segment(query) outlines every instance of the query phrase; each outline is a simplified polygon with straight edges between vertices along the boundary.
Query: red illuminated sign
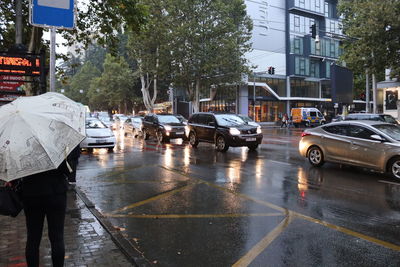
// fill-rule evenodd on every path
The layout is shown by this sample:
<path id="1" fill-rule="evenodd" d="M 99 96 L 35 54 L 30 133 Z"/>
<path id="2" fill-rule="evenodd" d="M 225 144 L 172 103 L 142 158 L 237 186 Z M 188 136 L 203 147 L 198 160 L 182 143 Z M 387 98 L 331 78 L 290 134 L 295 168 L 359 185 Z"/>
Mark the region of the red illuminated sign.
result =
<path id="1" fill-rule="evenodd" d="M 40 56 L 38 55 L 19 56 L 5 55 L 0 55 L 0 75 L 8 75 L 31 76 L 40 76 Z"/>

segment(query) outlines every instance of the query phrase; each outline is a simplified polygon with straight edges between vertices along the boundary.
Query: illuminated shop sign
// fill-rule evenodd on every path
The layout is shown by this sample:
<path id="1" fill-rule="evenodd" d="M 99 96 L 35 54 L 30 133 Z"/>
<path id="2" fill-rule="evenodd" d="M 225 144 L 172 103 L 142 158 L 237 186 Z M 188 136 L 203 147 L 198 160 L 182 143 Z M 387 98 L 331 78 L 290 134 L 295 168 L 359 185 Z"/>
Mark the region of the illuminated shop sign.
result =
<path id="1" fill-rule="evenodd" d="M 40 55 L 18 56 L 6 56 L 0 55 L 0 75 L 7 75 L 30 76 L 40 76 Z"/>

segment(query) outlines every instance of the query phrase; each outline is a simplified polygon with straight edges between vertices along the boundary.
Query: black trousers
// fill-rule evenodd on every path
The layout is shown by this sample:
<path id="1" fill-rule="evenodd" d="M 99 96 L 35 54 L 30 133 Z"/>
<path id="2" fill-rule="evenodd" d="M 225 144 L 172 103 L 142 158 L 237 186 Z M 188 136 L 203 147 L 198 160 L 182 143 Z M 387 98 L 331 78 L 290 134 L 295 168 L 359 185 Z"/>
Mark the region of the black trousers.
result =
<path id="1" fill-rule="evenodd" d="M 64 224 L 67 200 L 66 193 L 61 194 L 47 196 L 29 197 L 23 197 L 24 210 L 26 218 L 27 235 L 26 252 L 25 250 L 28 267 L 39 267 L 39 250 L 45 217 L 47 218 L 48 230 L 48 234 L 51 245 L 51 254 L 53 265 L 55 267 L 60 267 L 64 266 L 65 249 L 64 242 Z"/>

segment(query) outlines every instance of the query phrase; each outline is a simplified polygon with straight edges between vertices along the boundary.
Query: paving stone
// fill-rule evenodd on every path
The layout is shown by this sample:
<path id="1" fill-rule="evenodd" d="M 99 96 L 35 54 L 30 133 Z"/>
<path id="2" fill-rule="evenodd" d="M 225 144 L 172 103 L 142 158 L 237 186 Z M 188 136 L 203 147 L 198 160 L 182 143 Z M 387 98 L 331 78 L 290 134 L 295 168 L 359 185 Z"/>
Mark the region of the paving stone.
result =
<path id="1" fill-rule="evenodd" d="M 91 266 L 95 267 L 122 266 L 133 266 L 115 244 L 112 240 L 110 236 L 86 207 L 80 198 L 76 195 L 74 191 L 68 191 L 68 201 L 64 232 L 65 236 L 66 255 L 65 266 L 71 266 L 84 267 Z M 27 266 L 25 260 L 25 248 L 26 236 L 25 217 L 22 211 L 16 218 L 0 216 L 0 267 L 7 266 Z M 40 249 L 40 258 L 41 266 L 52 266 L 50 244 L 48 238 L 46 222 Z"/>

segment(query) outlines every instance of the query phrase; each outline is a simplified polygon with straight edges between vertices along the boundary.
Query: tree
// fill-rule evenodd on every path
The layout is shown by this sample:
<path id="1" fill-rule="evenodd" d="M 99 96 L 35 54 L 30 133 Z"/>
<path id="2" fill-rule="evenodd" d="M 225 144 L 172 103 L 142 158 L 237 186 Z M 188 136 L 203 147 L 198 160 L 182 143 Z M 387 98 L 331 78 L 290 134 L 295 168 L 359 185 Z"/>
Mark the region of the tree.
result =
<path id="1" fill-rule="evenodd" d="M 207 89 L 211 85 L 217 85 L 233 84 L 241 80 L 241 74 L 248 71 L 244 54 L 250 50 L 251 46 L 249 42 L 252 27 L 250 18 L 246 14 L 244 0 L 166 0 L 162 1 L 148 0 L 142 0 L 149 6 L 150 14 L 146 27 L 138 34 L 131 34 L 130 47 L 133 55 L 138 62 L 144 102 L 148 110 L 152 109 L 157 96 L 157 83 L 160 79 L 171 84 L 175 87 L 185 88 L 196 110 L 198 109 L 199 93 L 201 88 Z M 151 97 L 149 88 L 153 84 L 153 94 Z"/>
<path id="2" fill-rule="evenodd" d="M 123 28 L 135 31 L 139 31 L 141 26 L 146 20 L 147 11 L 144 5 L 138 4 L 138 0 L 101 0 L 97 1 L 89 1 L 79 2 L 76 23 L 76 27 L 73 31 L 63 30 L 59 30 L 67 40 L 67 45 L 71 45 L 77 43 L 81 43 L 86 47 L 97 39 L 101 45 L 107 45 L 112 51 L 115 46 L 117 33 Z M 10 49 L 14 44 L 16 12 L 14 6 L 15 0 L 0 0 L 0 50 L 4 51 Z M 29 0 L 17 0 L 22 2 L 23 28 L 23 43 L 28 48 L 28 52 L 38 53 L 47 43 L 42 39 L 43 32 L 43 28 L 34 27 L 29 24 Z M 27 94 L 36 94 L 36 89 L 28 90 Z"/>
<path id="3" fill-rule="evenodd" d="M 338 10 L 343 16 L 343 31 L 349 38 L 344 43 L 344 52 L 342 59 L 355 71 L 360 73 L 364 72 L 366 67 L 370 70 L 370 73 L 378 73 L 383 72 L 385 68 L 391 68 L 394 75 L 399 75 L 400 71 L 400 19 L 400 1 L 394 0 L 382 0 L 378 1 L 372 0 L 341 0 L 338 6 Z"/>
<path id="4" fill-rule="evenodd" d="M 171 19 L 171 32 L 168 44 L 171 55 L 172 80 L 175 86 L 186 88 L 189 96 L 193 103 L 194 111 L 198 111 L 199 95 L 201 88 L 206 89 L 213 85 L 217 87 L 240 82 L 242 73 L 249 72 L 244 54 L 251 49 L 250 39 L 252 27 L 251 20 L 246 14 L 246 6 L 242 0 L 196 0 L 192 1 L 178 0 L 170 0 L 167 11 Z"/>
<path id="5" fill-rule="evenodd" d="M 147 23 L 140 32 L 130 32 L 128 44 L 129 52 L 130 56 L 136 60 L 138 69 L 135 74 L 140 79 L 143 102 L 148 111 L 152 111 L 158 94 L 158 80 L 166 80 L 169 74 L 170 53 L 167 46 L 168 42 L 167 36 L 171 30 L 168 26 L 169 20 L 168 14 L 166 14 L 166 1 L 148 0 L 144 0 L 143 3 L 147 5 L 149 10 L 148 22 Z"/>
<path id="6" fill-rule="evenodd" d="M 125 60 L 121 57 L 114 57 L 110 54 L 107 54 L 103 66 L 104 70 L 101 76 L 93 79 L 88 95 L 89 99 L 89 106 L 93 109 L 108 109 L 106 110 L 117 109 L 123 113 L 127 113 L 128 108 L 132 106 L 132 102 L 133 96 L 132 89 L 134 82 L 133 74 Z"/>
<path id="7" fill-rule="evenodd" d="M 89 104 L 88 97 L 88 92 L 91 85 L 91 82 L 94 78 L 99 77 L 101 73 L 92 63 L 88 61 L 82 67 L 76 75 L 71 78 L 71 82 L 69 88 L 65 93 L 66 96 L 72 99 L 85 105 Z"/>

